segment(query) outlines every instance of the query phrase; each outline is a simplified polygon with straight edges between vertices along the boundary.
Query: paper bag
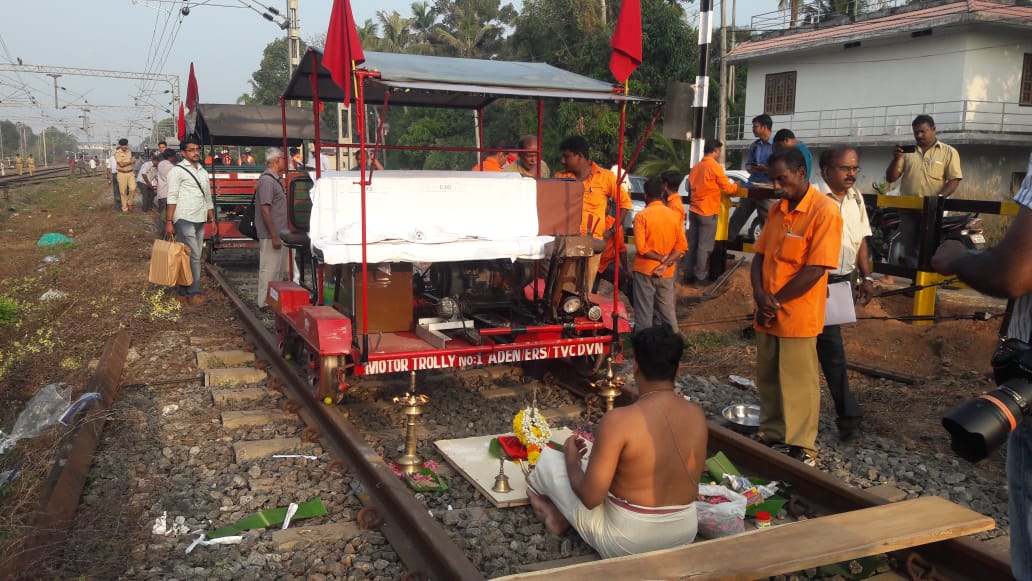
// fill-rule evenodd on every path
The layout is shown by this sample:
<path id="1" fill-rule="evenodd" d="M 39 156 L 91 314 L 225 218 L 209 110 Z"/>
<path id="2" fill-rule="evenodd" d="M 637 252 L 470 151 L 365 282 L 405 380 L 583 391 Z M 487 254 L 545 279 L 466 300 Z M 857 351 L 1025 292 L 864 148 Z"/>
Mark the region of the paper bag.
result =
<path id="1" fill-rule="evenodd" d="M 847 324 L 856 322 L 856 315 L 853 297 L 853 291 L 849 280 L 828 285 L 828 293 L 824 326 L 829 326 Z"/>
<path id="2" fill-rule="evenodd" d="M 189 250 L 184 243 L 158 239 L 154 243 L 150 262 L 149 279 L 151 283 L 167 286 L 187 285 L 192 284 L 192 273 L 189 263 Z"/>

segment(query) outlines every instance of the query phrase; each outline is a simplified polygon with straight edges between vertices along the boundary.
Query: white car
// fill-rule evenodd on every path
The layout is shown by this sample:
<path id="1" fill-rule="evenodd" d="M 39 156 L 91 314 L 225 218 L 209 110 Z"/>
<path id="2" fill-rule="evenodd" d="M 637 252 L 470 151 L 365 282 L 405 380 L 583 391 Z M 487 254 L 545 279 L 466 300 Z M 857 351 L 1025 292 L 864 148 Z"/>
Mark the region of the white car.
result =
<path id="1" fill-rule="evenodd" d="M 632 198 L 632 209 L 629 213 L 628 218 L 624 223 L 628 233 L 633 233 L 633 217 L 645 207 L 643 186 L 646 178 L 633 174 L 629 176 L 632 185 L 630 194 Z M 758 235 L 765 221 L 765 216 L 759 216 L 755 211 L 743 227 L 739 235 L 754 241 Z M 735 185 L 743 186 L 747 183 L 749 174 L 746 170 L 725 170 L 728 177 Z M 690 202 L 690 190 L 687 176 L 685 176 L 678 188 L 686 214 L 689 210 Z M 732 201 L 736 203 L 740 201 L 738 197 L 731 197 Z M 733 205 L 731 210 L 732 215 L 736 209 Z"/>

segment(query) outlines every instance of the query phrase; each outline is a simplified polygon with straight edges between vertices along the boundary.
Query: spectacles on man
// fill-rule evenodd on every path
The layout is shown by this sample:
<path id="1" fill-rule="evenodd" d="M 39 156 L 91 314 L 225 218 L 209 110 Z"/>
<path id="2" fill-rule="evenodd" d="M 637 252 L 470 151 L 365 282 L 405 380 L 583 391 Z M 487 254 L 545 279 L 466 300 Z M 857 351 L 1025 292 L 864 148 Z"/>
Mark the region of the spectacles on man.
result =
<path id="1" fill-rule="evenodd" d="M 862 167 L 859 166 L 837 166 L 835 169 L 841 172 L 848 173 L 859 173 Z"/>

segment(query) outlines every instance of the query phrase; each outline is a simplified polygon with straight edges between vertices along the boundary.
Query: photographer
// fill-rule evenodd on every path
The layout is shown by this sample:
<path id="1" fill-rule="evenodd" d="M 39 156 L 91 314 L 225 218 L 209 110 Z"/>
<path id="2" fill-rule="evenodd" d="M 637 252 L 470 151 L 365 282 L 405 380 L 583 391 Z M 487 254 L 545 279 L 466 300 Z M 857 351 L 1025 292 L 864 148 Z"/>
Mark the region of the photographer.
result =
<path id="1" fill-rule="evenodd" d="M 1010 318 L 1005 338 L 1032 343 L 1032 155 L 1030 155 L 1028 170 L 1015 199 L 1020 207 L 1018 216 L 997 247 L 982 253 L 969 252 L 959 241 L 945 241 L 932 258 L 932 268 L 944 275 L 955 275 L 976 290 L 994 296 L 1014 299 L 1010 305 Z M 1032 419 L 1026 417 L 1010 434 L 1008 441 L 1007 472 L 1010 505 L 1012 570 L 1018 581 L 1032 581 Z"/>

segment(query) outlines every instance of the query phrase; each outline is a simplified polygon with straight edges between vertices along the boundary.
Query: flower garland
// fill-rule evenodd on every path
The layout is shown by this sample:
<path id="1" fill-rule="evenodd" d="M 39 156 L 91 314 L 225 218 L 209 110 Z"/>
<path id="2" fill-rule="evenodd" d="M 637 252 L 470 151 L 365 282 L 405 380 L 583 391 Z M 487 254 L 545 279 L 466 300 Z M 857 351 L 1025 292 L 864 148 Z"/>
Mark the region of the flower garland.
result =
<path id="1" fill-rule="evenodd" d="M 536 407 L 527 407 L 516 414 L 513 421 L 513 430 L 516 437 L 527 449 L 528 455 L 528 461 L 532 466 L 537 463 L 541 450 L 549 443 L 551 436 L 551 431 L 546 420 L 540 413 Z"/>

